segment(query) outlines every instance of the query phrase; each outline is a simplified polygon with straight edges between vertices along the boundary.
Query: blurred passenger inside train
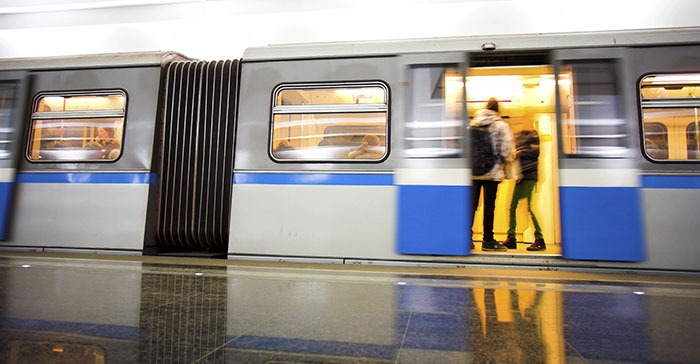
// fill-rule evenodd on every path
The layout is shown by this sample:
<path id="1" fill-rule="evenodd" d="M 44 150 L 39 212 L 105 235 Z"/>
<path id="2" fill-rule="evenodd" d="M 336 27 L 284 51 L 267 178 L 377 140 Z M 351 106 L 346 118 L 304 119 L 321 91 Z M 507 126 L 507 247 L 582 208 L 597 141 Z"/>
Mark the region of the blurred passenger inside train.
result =
<path id="1" fill-rule="evenodd" d="M 468 128 L 470 132 L 472 143 L 471 147 L 472 151 L 471 159 L 472 165 L 472 198 L 473 222 L 478 208 L 482 188 L 484 190 L 483 223 L 483 234 L 482 251 L 507 251 L 506 247 L 494 239 L 493 230 L 496 198 L 499 184 L 505 177 L 505 163 L 513 159 L 514 150 L 512 133 L 509 125 L 501 119 L 499 112 L 499 101 L 495 98 L 490 98 L 484 109 L 477 111 L 476 115 L 470 122 Z"/>
<path id="2" fill-rule="evenodd" d="M 100 126 L 97 130 L 97 136 L 94 141 L 92 141 L 85 145 L 84 149 L 89 150 L 96 150 L 94 157 L 96 159 L 116 159 L 119 155 L 120 145 L 113 137 L 112 130 Z"/>
<path id="3" fill-rule="evenodd" d="M 516 182 L 511 200 L 509 218 L 509 228 L 507 234 L 507 238 L 503 244 L 509 249 L 517 249 L 516 228 L 517 224 L 516 219 L 516 212 L 520 200 L 526 199 L 528 211 L 535 228 L 535 241 L 526 249 L 529 251 L 541 251 L 546 250 L 546 246 L 543 236 L 541 227 L 536 217 L 532 207 L 532 192 L 537 183 L 538 175 L 538 160 L 540 152 L 540 141 L 539 136 L 536 130 L 524 130 L 517 134 L 515 141 L 516 148 L 515 157 L 520 160 L 522 179 Z"/>
<path id="4" fill-rule="evenodd" d="M 47 130 L 44 136 L 42 136 L 42 141 L 41 150 L 49 150 L 70 148 L 73 146 L 65 138 L 65 127 L 54 127 Z"/>
<path id="5" fill-rule="evenodd" d="M 290 141 L 286 140 L 281 140 L 276 146 L 273 150 L 273 154 L 275 157 L 282 158 L 292 158 L 295 156 L 292 154 L 296 149 L 291 145 Z"/>
<path id="6" fill-rule="evenodd" d="M 369 134 L 364 136 L 360 144 L 357 148 L 353 150 L 348 153 L 348 158 L 357 159 L 377 159 L 381 158 L 384 154 L 384 149 L 380 146 L 381 142 L 379 137 L 377 135 Z"/>
<path id="7" fill-rule="evenodd" d="M 62 153 L 72 148 L 71 143 L 65 139 L 65 128 L 61 127 L 52 127 L 45 130 L 42 134 L 40 148 L 40 158 L 56 159 L 59 158 Z"/>
<path id="8" fill-rule="evenodd" d="M 280 151 L 293 150 L 295 149 L 291 144 L 289 141 L 283 140 L 281 141 L 280 141 L 275 149 L 275 151 Z"/>

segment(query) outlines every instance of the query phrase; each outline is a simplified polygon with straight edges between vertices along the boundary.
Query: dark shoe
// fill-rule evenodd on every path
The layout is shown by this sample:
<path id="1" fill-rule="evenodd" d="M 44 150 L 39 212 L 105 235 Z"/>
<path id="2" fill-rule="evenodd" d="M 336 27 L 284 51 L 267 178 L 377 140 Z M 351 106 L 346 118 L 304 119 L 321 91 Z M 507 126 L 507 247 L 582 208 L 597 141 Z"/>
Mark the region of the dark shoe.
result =
<path id="1" fill-rule="evenodd" d="M 492 241 L 484 241 L 482 244 L 482 250 L 485 251 L 507 251 L 507 248 L 495 240 L 490 240 Z"/>
<path id="2" fill-rule="evenodd" d="M 503 243 L 503 245 L 509 249 L 517 249 L 517 243 L 516 238 L 508 236 L 506 240 Z"/>
<path id="3" fill-rule="evenodd" d="M 531 246 L 527 247 L 527 250 L 530 251 L 542 251 L 546 250 L 546 245 L 544 239 L 535 239 L 535 240 Z"/>

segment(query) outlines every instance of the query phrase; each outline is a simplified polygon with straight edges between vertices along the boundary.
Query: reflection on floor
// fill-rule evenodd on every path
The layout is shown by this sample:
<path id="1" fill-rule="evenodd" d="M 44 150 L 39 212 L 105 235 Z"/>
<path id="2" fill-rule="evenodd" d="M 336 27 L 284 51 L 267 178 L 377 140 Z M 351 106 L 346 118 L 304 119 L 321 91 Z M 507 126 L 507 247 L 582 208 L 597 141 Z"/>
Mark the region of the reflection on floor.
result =
<path id="1" fill-rule="evenodd" d="M 700 280 L 697 276 L 659 275 L 625 275 L 486 268 L 389 267 L 271 263 L 175 258 L 36 255 L 0 253 L 0 363 L 463 363 L 476 362 L 511 363 L 572 363 L 595 362 L 636 363 L 700 363 L 700 347 L 696 343 L 700 322 Z"/>

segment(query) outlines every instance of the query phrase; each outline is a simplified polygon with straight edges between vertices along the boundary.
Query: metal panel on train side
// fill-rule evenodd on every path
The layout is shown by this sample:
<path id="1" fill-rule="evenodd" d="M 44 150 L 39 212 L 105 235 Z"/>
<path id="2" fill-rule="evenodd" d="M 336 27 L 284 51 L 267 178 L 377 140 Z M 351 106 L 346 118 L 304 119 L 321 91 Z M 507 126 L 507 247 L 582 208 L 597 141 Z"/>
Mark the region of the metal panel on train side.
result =
<path id="1" fill-rule="evenodd" d="M 582 260 L 641 261 L 646 259 L 644 228 L 641 213 L 642 203 L 641 198 L 636 115 L 634 94 L 629 73 L 629 54 L 626 48 L 563 50 L 554 52 L 554 58 L 559 86 L 558 95 L 558 114 L 561 148 L 559 165 L 562 253 L 564 258 Z M 562 91 L 565 85 L 570 85 L 570 98 L 562 97 Z"/>
<path id="2" fill-rule="evenodd" d="M 127 97 L 122 156 L 114 162 L 69 163 L 32 163 L 22 157 L 19 167 L 17 190 L 11 239 L 2 246 L 27 248 L 98 249 L 140 252 L 143 248 L 146 228 L 147 203 L 150 189 L 156 178 L 151 172 L 151 165 L 161 71 L 159 66 L 125 68 L 53 70 L 33 72 L 30 97 L 34 97 L 40 92 L 113 90 L 125 90 Z"/>
<path id="3" fill-rule="evenodd" d="M 700 164 L 697 160 L 653 160 L 642 158 L 641 163 L 644 225 L 647 241 L 648 257 L 645 266 L 673 270 L 697 271 L 700 248 L 697 225 L 700 211 Z M 636 90 L 638 95 L 641 79 L 648 75 L 667 75 L 672 77 L 678 74 L 700 74 L 700 46 L 669 46 L 633 49 L 634 61 L 632 67 Z M 676 136 L 675 141 L 668 140 L 669 146 L 672 142 L 678 148 L 677 139 L 687 140 L 690 134 L 687 130 L 688 126 L 677 123 L 682 132 L 669 129 L 667 138 L 672 139 Z M 698 117 L 695 113 L 699 108 L 694 108 L 700 101 L 694 101 L 695 95 L 689 94 L 686 101 L 691 120 L 696 121 Z M 667 116 L 677 122 L 675 114 L 669 112 Z"/>
<path id="4" fill-rule="evenodd" d="M 393 173 L 399 141 L 392 126 L 388 131 L 388 156 L 380 162 L 364 162 L 346 161 L 315 163 L 273 161 L 269 153 L 272 99 L 275 87 L 287 83 L 301 84 L 306 83 L 380 82 L 388 86 L 390 99 L 389 120 L 390 126 L 396 120 L 394 114 L 398 106 L 394 94 L 398 86 L 398 65 L 395 57 L 373 57 L 365 58 L 288 60 L 269 62 L 242 62 L 234 176 L 229 254 L 255 254 L 285 256 L 324 257 L 357 257 L 377 259 L 398 259 L 394 250 L 395 230 L 395 188 L 393 184 Z"/>
<path id="5" fill-rule="evenodd" d="M 32 163 L 23 158 L 20 163 L 20 171 L 25 172 L 39 171 L 48 172 L 98 171 L 102 172 L 135 171 L 145 171 L 150 170 L 155 126 L 155 118 L 158 102 L 158 96 L 161 71 L 161 67 L 129 67 L 131 68 L 79 69 L 56 71 L 43 71 L 33 72 L 30 99 L 40 92 L 123 90 L 127 93 L 127 108 L 124 128 L 123 153 L 117 161 L 104 163 Z"/>
<path id="6" fill-rule="evenodd" d="M 0 72 L 0 144 L 0 180 L 0 241 L 8 238 L 8 226 L 15 189 L 16 166 L 18 156 L 20 136 L 23 124 L 23 112 L 26 108 L 27 73 L 18 71 Z"/>

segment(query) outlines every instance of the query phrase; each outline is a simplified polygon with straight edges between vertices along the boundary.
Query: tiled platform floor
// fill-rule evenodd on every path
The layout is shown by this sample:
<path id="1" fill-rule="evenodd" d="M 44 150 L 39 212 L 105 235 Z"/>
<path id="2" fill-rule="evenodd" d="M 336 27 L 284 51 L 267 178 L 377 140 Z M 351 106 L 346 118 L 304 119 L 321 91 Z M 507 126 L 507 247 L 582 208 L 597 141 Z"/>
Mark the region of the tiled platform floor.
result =
<path id="1" fill-rule="evenodd" d="M 637 274 L 603 274 L 512 269 L 349 266 L 313 265 L 147 257 L 64 256 L 0 253 L 0 363 L 696 363 L 700 362 L 700 280 L 695 276 Z"/>

